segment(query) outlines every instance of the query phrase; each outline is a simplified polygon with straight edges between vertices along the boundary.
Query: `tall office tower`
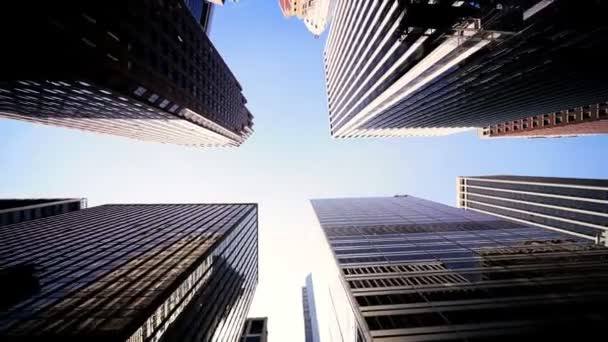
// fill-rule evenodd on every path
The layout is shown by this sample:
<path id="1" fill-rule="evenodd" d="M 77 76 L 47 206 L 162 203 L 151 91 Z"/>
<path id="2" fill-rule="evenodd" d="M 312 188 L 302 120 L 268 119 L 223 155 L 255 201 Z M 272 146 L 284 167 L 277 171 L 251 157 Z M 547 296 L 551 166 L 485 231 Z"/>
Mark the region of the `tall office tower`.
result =
<path id="1" fill-rule="evenodd" d="M 573 108 L 567 110 L 529 117 L 486 127 L 480 131 L 480 136 L 484 138 L 507 137 L 538 138 L 536 137 L 570 137 L 583 135 L 608 134 L 608 103 L 604 102 L 597 104 Z"/>
<path id="2" fill-rule="evenodd" d="M 0 226 L 12 224 L 50 216 L 62 214 L 86 208 L 87 204 L 86 199 L 79 198 L 73 199 L 0 199 Z"/>
<path id="3" fill-rule="evenodd" d="M 279 0 L 279 6 L 282 12 L 285 17 L 297 16 L 298 18 L 303 20 L 308 30 L 317 37 L 324 31 L 330 20 L 333 0 L 307 0 L 303 1 L 293 0 Z"/>
<path id="4" fill-rule="evenodd" d="M 248 318 L 244 325 L 243 332 L 242 336 L 239 342 L 268 342 L 267 317 L 262 318 Z"/>
<path id="5" fill-rule="evenodd" d="M 4 51 L 0 65 L 0 117 L 15 119 L 165 143 L 198 146 L 238 146 L 252 133 L 252 116 L 246 107 L 241 87 L 186 5 L 182 0 L 153 1 L 137 0 L 127 1 L 83 1 L 75 2 L 62 0 L 31 5 L 23 2 L 16 2 L 0 12 L 0 39 L 4 45 L 12 48 Z"/>
<path id="6" fill-rule="evenodd" d="M 312 274 L 309 274 L 306 278 L 306 283 L 304 287 L 302 287 L 302 300 L 304 321 L 305 335 L 305 342 L 319 342 L 320 338 L 318 328 L 318 324 L 315 301 L 314 290 L 313 285 Z"/>
<path id="7" fill-rule="evenodd" d="M 568 336 L 591 331 L 600 332 L 608 322 L 606 307 L 608 303 L 608 249 L 585 240 L 550 230 L 502 220 L 492 216 L 455 208 L 409 196 L 312 200 L 313 205 L 336 262 L 334 279 L 329 281 L 329 306 L 333 311 L 327 327 L 335 341 L 511 341 L 518 337 L 562 340 Z"/>
<path id="8" fill-rule="evenodd" d="M 57 216 L 5 226 L 0 229 L 0 282 L 4 285 L 0 295 L 0 340 L 5 341 L 222 341 L 238 342 L 257 283 L 257 204 L 167 204 L 163 205 L 104 205 Z"/>
<path id="9" fill-rule="evenodd" d="M 598 179 L 585 179 L 517 176 L 483 176 L 479 177 L 457 177 L 457 202 L 459 207 L 469 209 L 518 222 L 555 230 L 608 245 L 608 180 Z"/>
<path id="10" fill-rule="evenodd" d="M 206 35 L 208 36 L 210 32 L 211 23 L 214 10 L 214 5 L 210 2 L 203 0 L 184 0 L 184 2 L 190 12 L 201 26 Z"/>
<path id="11" fill-rule="evenodd" d="M 554 0 L 458 1 L 453 0 L 409 1 L 390 0 L 368 1 L 338 0 L 324 54 L 331 134 L 335 138 L 441 135 L 498 124 L 531 116 L 561 111 L 606 101 L 608 97 L 607 69 L 604 62 L 608 59 L 608 23 L 602 18 L 608 7 L 607 2 L 597 1 Z"/>

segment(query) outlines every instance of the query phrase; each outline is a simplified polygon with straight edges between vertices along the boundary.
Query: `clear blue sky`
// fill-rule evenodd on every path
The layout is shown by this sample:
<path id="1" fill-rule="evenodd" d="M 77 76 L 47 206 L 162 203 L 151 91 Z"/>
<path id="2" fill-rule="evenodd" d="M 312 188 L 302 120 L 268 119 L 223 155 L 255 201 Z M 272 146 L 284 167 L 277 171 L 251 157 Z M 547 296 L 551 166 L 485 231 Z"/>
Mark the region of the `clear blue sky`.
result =
<path id="1" fill-rule="evenodd" d="M 320 244 L 317 240 L 318 226 L 308 203 L 308 198 L 383 195 L 406 193 L 452 205 L 455 201 L 455 177 L 461 175 L 510 174 L 596 178 L 608 178 L 608 136 L 585 137 L 564 139 L 506 140 L 479 140 L 473 132 L 445 137 L 378 140 L 332 140 L 329 135 L 322 58 L 324 38 L 314 39 L 299 20 L 282 18 L 276 1 L 243 0 L 236 4 L 229 3 L 215 12 L 211 36 L 216 46 L 240 81 L 255 119 L 255 133 L 241 148 L 207 150 L 142 142 L 115 137 L 0 119 L 0 155 L 0 197 L 87 197 L 91 205 L 110 203 L 219 202 L 260 202 L 260 284 L 251 314 L 269 316 L 271 341 L 303 341 L 300 288 L 308 269 L 313 269 Z"/>

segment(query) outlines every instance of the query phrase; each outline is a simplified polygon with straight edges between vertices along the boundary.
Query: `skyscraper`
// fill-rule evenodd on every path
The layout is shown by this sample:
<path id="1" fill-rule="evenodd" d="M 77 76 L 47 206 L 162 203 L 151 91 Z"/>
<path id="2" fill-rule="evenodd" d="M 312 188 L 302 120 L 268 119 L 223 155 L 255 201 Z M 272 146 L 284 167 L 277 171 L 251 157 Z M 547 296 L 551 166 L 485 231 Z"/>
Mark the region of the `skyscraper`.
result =
<path id="1" fill-rule="evenodd" d="M 457 202 L 460 207 L 527 224 L 555 230 L 592 240 L 602 244 L 608 244 L 608 180 L 543 177 L 511 176 L 482 176 L 480 177 L 458 177 L 457 182 Z"/>
<path id="2" fill-rule="evenodd" d="M 473 1 L 437 0 L 429 1 L 360 1 L 338 0 L 324 52 L 325 71 L 331 134 L 337 138 L 441 135 L 495 125 L 536 115 L 541 115 L 604 102 L 608 99 L 607 71 L 603 64 L 608 57 L 608 24 L 601 18 L 608 8 L 608 4 L 599 1 L 585 2 L 570 0 L 545 1 L 541 0 Z"/>
<path id="3" fill-rule="evenodd" d="M 135 0 L 126 2 L 114 0 L 110 1 L 62 1 L 44 2 L 34 5 L 17 1 L 0 12 L 0 41 L 11 48 L 4 51 L 0 65 L 0 117 L 72 128 L 158 142 L 197 146 L 239 146 L 252 132 L 252 115 L 246 107 L 246 101 L 239 83 L 206 35 L 190 8 L 181 0 L 153 1 Z"/>
<path id="4" fill-rule="evenodd" d="M 0 294 L 0 340 L 5 341 L 225 341 L 238 342 L 257 283 L 257 204 L 165 204 L 159 205 L 106 205 L 46 218 L 2 227 L 0 231 L 0 275 L 3 288 Z"/>
<path id="5" fill-rule="evenodd" d="M 523 118 L 518 120 L 492 125 L 480 130 L 480 136 L 484 138 L 509 137 L 533 138 L 544 137 L 570 137 L 583 135 L 608 134 L 608 104 L 607 102 L 592 105 L 579 107 L 557 112 Z"/>
<path id="6" fill-rule="evenodd" d="M 332 5 L 332 0 L 279 0 L 279 6 L 284 16 L 287 17 L 296 16 L 303 20 L 308 30 L 314 35 L 318 37 L 325 29 L 329 22 L 330 21 Z"/>
<path id="7" fill-rule="evenodd" d="M 79 198 L 73 199 L 0 199 L 0 226 L 12 224 L 40 218 L 66 213 L 86 208 L 86 199 Z"/>
<path id="8" fill-rule="evenodd" d="M 312 204 L 334 256 L 336 269 L 333 281 L 329 281 L 329 295 L 333 316 L 327 318 L 327 328 L 337 341 L 436 341 L 440 340 L 479 341 L 512 340 L 515 335 L 559 340 L 582 331 L 599 333 L 608 321 L 605 308 L 608 303 L 608 249 L 585 240 L 550 230 L 502 220 L 488 215 L 455 208 L 410 196 L 401 195 L 393 197 L 312 200 Z"/>
<path id="9" fill-rule="evenodd" d="M 206 35 L 208 36 L 210 32 L 211 23 L 214 10 L 214 6 L 212 3 L 205 0 L 184 0 L 184 2 L 190 12 L 201 26 Z"/>
<path id="10" fill-rule="evenodd" d="M 313 281 L 312 274 L 309 274 L 306 278 L 306 282 L 304 287 L 302 287 L 302 300 L 304 321 L 305 335 L 305 342 L 319 342 L 320 338 L 318 328 L 318 321 L 317 317 Z"/>

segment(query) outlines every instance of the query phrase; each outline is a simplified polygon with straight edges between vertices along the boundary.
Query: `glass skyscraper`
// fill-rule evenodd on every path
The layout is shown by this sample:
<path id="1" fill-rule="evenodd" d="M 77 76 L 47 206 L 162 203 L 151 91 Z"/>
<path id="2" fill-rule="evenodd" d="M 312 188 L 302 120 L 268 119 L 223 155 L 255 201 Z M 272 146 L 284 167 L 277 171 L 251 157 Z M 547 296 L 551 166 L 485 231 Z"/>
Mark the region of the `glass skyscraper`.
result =
<path id="1" fill-rule="evenodd" d="M 318 328 L 318 320 L 317 316 L 313 281 L 312 274 L 309 274 L 306 278 L 306 282 L 304 287 L 302 287 L 302 299 L 304 322 L 305 342 L 319 342 L 320 338 Z"/>
<path id="2" fill-rule="evenodd" d="M 0 226 L 12 224 L 40 218 L 61 214 L 86 208 L 86 199 L 76 198 L 72 199 L 0 199 Z"/>
<path id="3" fill-rule="evenodd" d="M 608 244 L 608 180 L 602 179 L 583 179 L 565 178 L 498 175 L 494 176 L 462 177 L 457 178 L 458 206 L 464 208 L 523 223 L 552 229 L 595 241 L 601 244 Z"/>
<path id="4" fill-rule="evenodd" d="M 525 138 L 552 137 L 572 137 L 582 135 L 608 134 L 608 102 L 594 104 L 572 108 L 555 112 L 521 118 L 516 120 L 494 124 L 486 127 L 480 130 L 479 135 L 484 138 L 498 138 L 505 137 L 510 138 L 514 137 Z"/>
<path id="5" fill-rule="evenodd" d="M 512 340 L 513 335 L 559 338 L 582 332 L 602 331 L 608 322 L 608 290 L 608 249 L 586 240 L 526 224 L 510 222 L 480 213 L 455 208 L 410 196 L 403 195 L 392 197 L 330 199 L 311 200 L 335 260 L 336 275 L 329 281 L 330 307 L 333 312 L 327 323 L 331 341 L 482 341 Z"/>
<path id="6" fill-rule="evenodd" d="M 228 146 L 240 146 L 253 132 L 253 117 L 246 105 L 247 101 L 242 92 L 242 87 L 204 31 L 210 15 L 210 5 L 202 1 L 165 0 L 161 1 L 132 0 L 126 1 L 60 1 L 42 1 L 33 6 L 25 1 L 4 5 L 0 11 L 0 39 L 5 47 L 0 65 L 0 117 L 48 125 L 52 125 L 155 142 L 203 147 Z"/>
<path id="7" fill-rule="evenodd" d="M 302 302 L 303 308 L 304 324 L 305 342 L 312 342 L 312 337 L 311 316 L 309 302 L 310 301 L 307 289 L 307 287 L 302 287 Z"/>
<path id="8" fill-rule="evenodd" d="M 164 204 L 159 205 L 105 205 L 61 215 L 5 226 L 0 229 L 0 273 L 2 288 L 0 302 L 0 340 L 5 341 L 166 341 L 238 341 L 258 281 L 257 218 L 257 204 Z"/>
<path id="9" fill-rule="evenodd" d="M 608 57 L 608 26 L 603 18 L 608 6 L 604 1 L 547 0 L 460 1 L 446 0 L 411 1 L 383 0 L 377 1 L 337 0 L 324 52 L 326 86 L 331 135 L 337 138 L 443 135 L 479 127 L 481 136 L 491 136 L 489 126 L 500 125 L 503 132 L 517 126 L 520 131 L 535 124 L 527 118 L 601 104 L 608 99 L 605 62 Z M 603 131 L 594 128 L 607 118 L 605 111 L 598 111 L 595 123 L 569 128 L 572 133 L 595 133 Z M 591 121 L 593 112 L 585 109 L 575 121 Z M 557 131 L 535 130 L 534 135 L 556 135 Z M 521 119 L 528 121 L 513 126 L 509 123 Z"/>

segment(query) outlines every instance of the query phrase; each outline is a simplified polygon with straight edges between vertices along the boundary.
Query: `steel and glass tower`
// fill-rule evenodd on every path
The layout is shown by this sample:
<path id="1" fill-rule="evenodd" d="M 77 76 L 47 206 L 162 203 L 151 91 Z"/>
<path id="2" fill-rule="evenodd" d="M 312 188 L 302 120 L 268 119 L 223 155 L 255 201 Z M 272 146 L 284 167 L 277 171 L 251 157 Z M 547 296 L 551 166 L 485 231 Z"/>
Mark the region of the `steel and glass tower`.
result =
<path id="1" fill-rule="evenodd" d="M 284 16 L 287 17 L 296 16 L 303 20 L 308 30 L 317 38 L 324 31 L 330 20 L 332 5 L 333 0 L 309 0 L 305 1 L 291 0 L 279 0 L 279 6 Z"/>
<path id="2" fill-rule="evenodd" d="M 206 35 L 201 24 L 201 8 L 196 6 L 196 1 L 169 0 L 163 1 L 132 0 L 128 1 L 44 1 L 33 6 L 25 1 L 5 4 L 0 12 L 0 40 L 4 46 L 0 68 L 0 117 L 158 142 L 194 146 L 239 146 L 252 132 L 252 116 L 247 108 L 240 84 Z M 209 4 L 198 2 L 201 7 Z"/>
<path id="3" fill-rule="evenodd" d="M 461 177 L 457 178 L 457 202 L 460 207 L 523 223 L 559 231 L 595 241 L 602 244 L 608 244 L 608 180 L 602 179 L 586 179 L 543 177 L 513 176 L 500 176 Z"/>
<path id="4" fill-rule="evenodd" d="M 166 204 L 160 205 L 106 205 L 31 221 L 5 226 L 0 229 L 0 275 L 1 281 L 0 340 L 5 341 L 219 341 L 238 341 L 258 280 L 257 204 Z"/>
<path id="5" fill-rule="evenodd" d="M 306 278 L 305 285 L 302 289 L 302 299 L 304 322 L 305 342 L 319 342 L 320 340 L 316 305 L 316 301 L 314 293 L 314 288 L 312 274 L 309 274 Z"/>
<path id="6" fill-rule="evenodd" d="M 190 12 L 201 26 L 203 30 L 208 37 L 209 34 L 214 10 L 214 6 L 212 3 L 205 0 L 184 0 L 184 3 L 187 7 Z"/>
<path id="7" fill-rule="evenodd" d="M 80 198 L 72 199 L 0 199 L 0 226 L 12 224 L 40 218 L 62 214 L 86 208 L 87 204 L 86 199 Z"/>
<path id="8" fill-rule="evenodd" d="M 382 0 L 376 1 L 338 0 L 324 51 L 325 72 L 331 135 L 337 138 L 443 135 L 469 129 L 486 127 L 535 116 L 603 103 L 608 99 L 607 70 L 604 63 L 608 56 L 608 25 L 604 19 L 608 4 L 601 1 L 545 0 L 467 1 L 444 0 L 416 1 Z M 594 125 L 578 126 L 580 134 Z"/>
<path id="9" fill-rule="evenodd" d="M 492 341 L 513 340 L 514 335 L 547 339 L 578 335 L 581 331 L 601 333 L 608 321 L 606 306 L 608 302 L 608 249 L 583 239 L 522 223 L 509 222 L 492 216 L 455 208 L 410 196 L 312 200 L 313 205 L 335 260 L 335 277 L 329 284 L 329 306 L 332 311 L 326 323 L 332 338 L 339 341 Z"/>

